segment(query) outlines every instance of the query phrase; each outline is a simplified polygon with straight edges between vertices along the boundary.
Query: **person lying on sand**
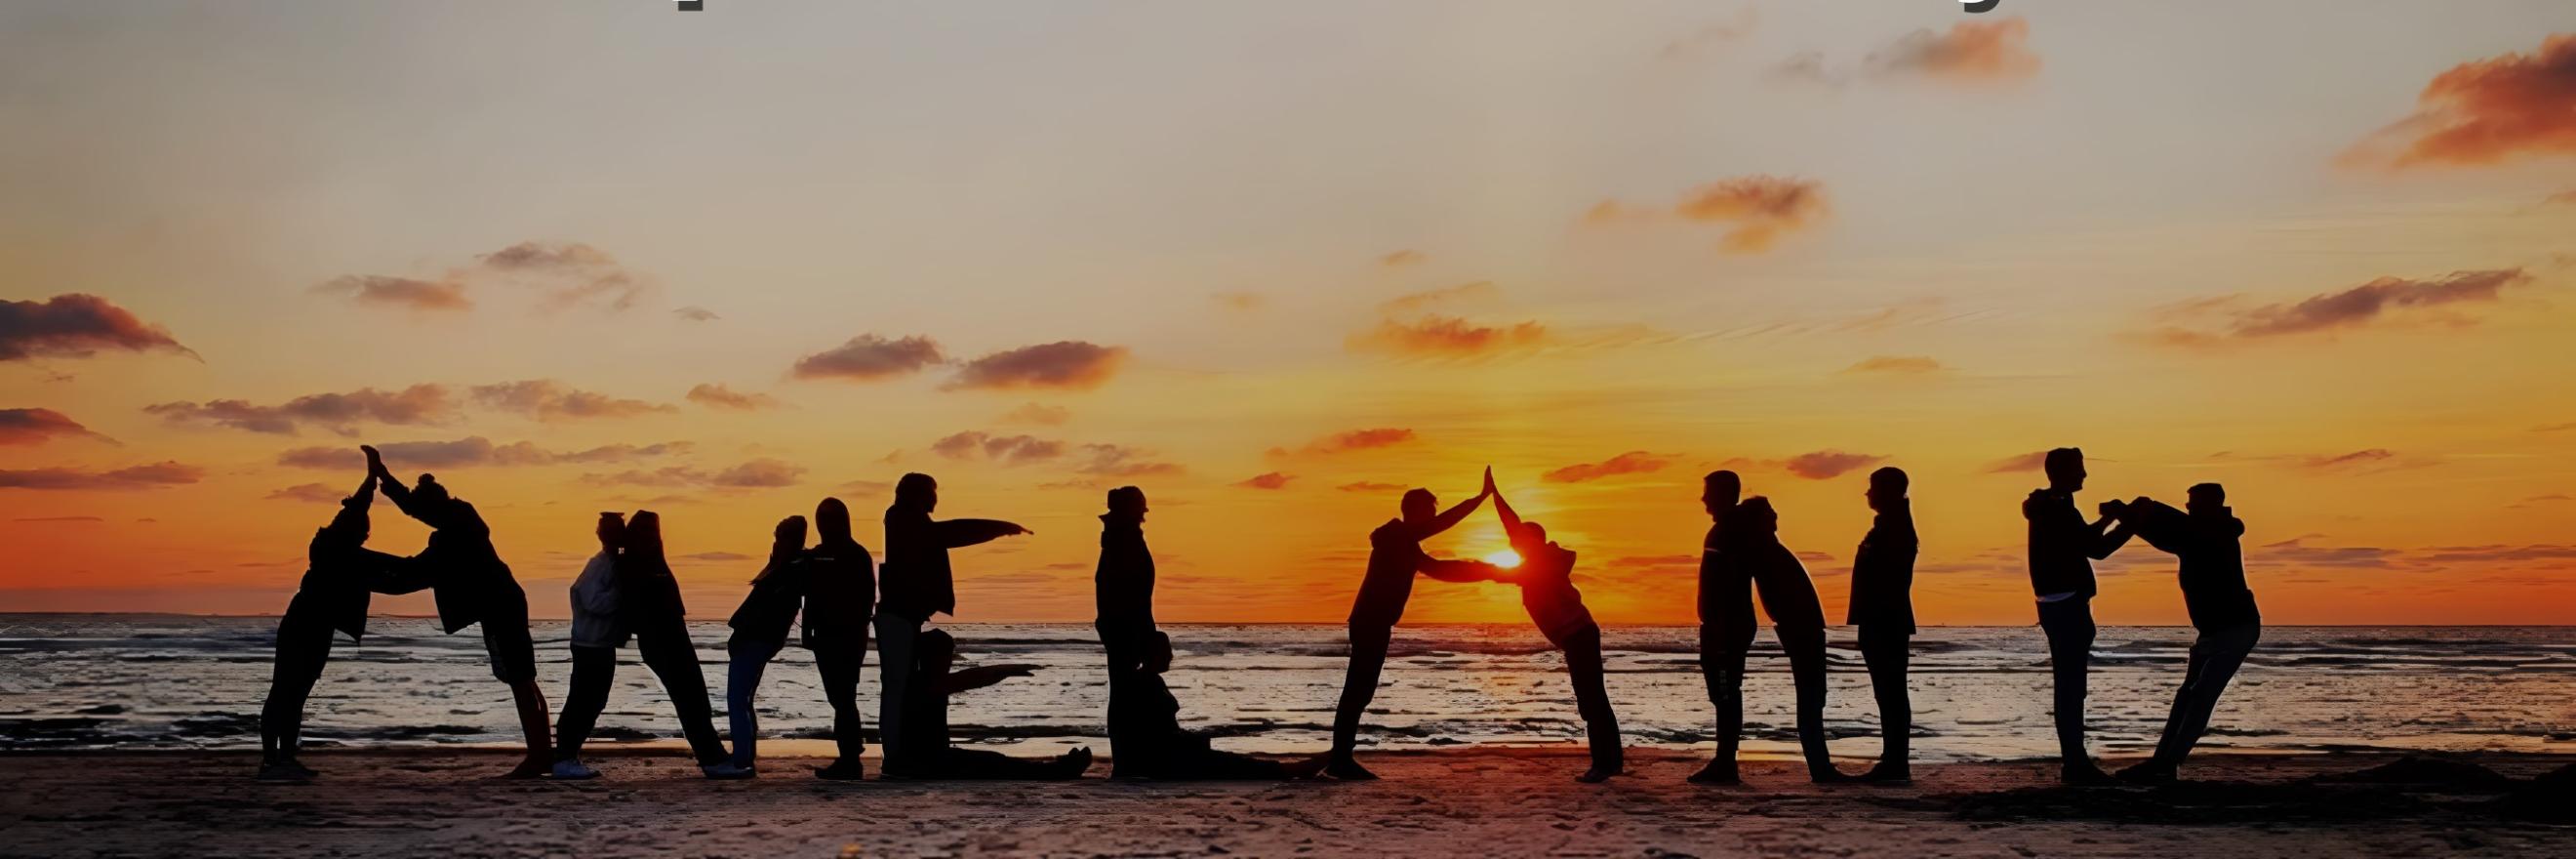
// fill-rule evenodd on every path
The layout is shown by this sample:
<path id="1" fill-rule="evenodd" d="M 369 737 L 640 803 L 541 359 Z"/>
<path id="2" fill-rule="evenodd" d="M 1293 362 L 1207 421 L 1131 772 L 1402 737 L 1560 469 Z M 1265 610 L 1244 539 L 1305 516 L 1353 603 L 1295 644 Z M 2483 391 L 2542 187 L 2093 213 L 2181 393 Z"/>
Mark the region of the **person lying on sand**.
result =
<path id="1" fill-rule="evenodd" d="M 1173 780 L 1285 780 L 1311 778 L 1323 770 L 1328 758 L 1321 756 L 1283 762 L 1213 749 L 1206 737 L 1181 729 L 1177 721 L 1179 705 L 1163 678 L 1174 660 L 1169 635 L 1158 631 L 1145 636 L 1143 660 L 1111 706 L 1112 733 L 1123 741 L 1114 754 L 1125 756 L 1114 760 L 1116 777 Z"/>
<path id="2" fill-rule="evenodd" d="M 924 630 L 917 640 L 915 669 L 906 696 L 903 717 L 908 720 L 903 752 L 909 765 L 899 772 L 889 770 L 888 777 L 936 780 L 1058 780 L 1079 778 L 1092 762 L 1093 752 L 1087 747 L 1075 749 L 1051 760 L 1018 759 L 992 751 L 961 749 L 951 745 L 947 717 L 950 695 L 990 686 L 1009 678 L 1031 676 L 1038 666 L 1021 663 L 991 665 L 954 670 L 955 644 L 953 637 L 941 629 Z"/>

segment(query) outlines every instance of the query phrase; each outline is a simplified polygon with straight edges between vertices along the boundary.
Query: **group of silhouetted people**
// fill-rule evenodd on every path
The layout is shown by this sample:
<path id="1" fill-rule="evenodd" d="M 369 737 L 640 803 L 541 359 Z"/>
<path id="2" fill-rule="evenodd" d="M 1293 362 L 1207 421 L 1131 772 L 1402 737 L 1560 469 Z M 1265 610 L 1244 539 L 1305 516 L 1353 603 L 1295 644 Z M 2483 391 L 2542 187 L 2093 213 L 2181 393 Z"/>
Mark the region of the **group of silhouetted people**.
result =
<path id="1" fill-rule="evenodd" d="M 862 779 L 865 724 L 857 689 L 873 632 L 879 669 L 877 725 L 884 777 L 924 779 L 1065 779 L 1080 777 L 1093 761 L 1088 747 L 1040 760 L 954 746 L 946 718 L 950 697 L 1038 670 L 1023 663 L 958 668 L 956 639 L 930 624 L 957 606 L 950 550 L 1031 532 L 1013 522 L 934 518 L 938 485 L 926 474 L 904 475 L 884 516 L 884 569 L 854 537 L 847 505 L 826 497 L 810 521 L 794 515 L 778 523 L 769 555 L 731 619 L 725 697 L 731 745 L 719 733 L 656 512 L 601 513 L 596 531 L 600 547 L 571 585 L 571 691 L 553 730 L 536 675 L 527 601 L 476 510 L 426 474 L 409 488 L 387 471 L 374 448 L 364 448 L 369 474 L 309 545 L 310 567 L 279 625 L 273 683 L 261 716 L 262 780 L 302 780 L 315 774 L 296 760 L 304 705 L 339 633 L 362 636 L 371 595 L 433 590 L 445 633 L 480 624 L 495 676 L 512 690 L 528 749 L 511 777 L 597 778 L 579 755 L 607 701 L 620 649 L 630 640 L 670 697 L 695 760 L 710 779 L 757 776 L 757 692 L 767 666 L 799 630 L 833 714 L 838 758 L 815 772 L 824 779 Z M 2192 486 L 2184 510 L 2145 498 L 2104 502 L 2089 522 L 2072 499 L 2086 479 L 2080 450 L 2062 447 L 2044 456 L 2049 485 L 2025 500 L 2031 582 L 2051 664 L 2063 780 L 2076 785 L 2169 782 L 2206 728 L 2218 698 L 2260 636 L 2260 617 L 2244 578 L 2239 521 L 2216 483 Z M 1144 536 L 1147 497 L 1133 485 L 1108 491 L 1095 585 L 1098 635 L 1106 661 L 1112 777 L 1162 779 L 1375 779 L 1356 759 L 1357 738 L 1416 577 L 1516 585 L 1533 625 L 1561 652 L 1591 752 L 1583 783 L 1623 774 L 1625 755 L 1605 676 L 1602 634 L 1572 580 L 1576 556 L 1510 507 L 1487 469 L 1479 494 L 1444 511 L 1427 489 L 1406 491 L 1396 517 L 1369 533 L 1371 551 L 1349 620 L 1349 663 L 1326 754 L 1288 762 L 1220 751 L 1179 725 L 1179 702 L 1164 681 L 1174 650 L 1154 618 L 1155 561 Z M 1827 621 L 1815 586 L 1797 555 L 1778 538 L 1779 512 L 1729 470 L 1707 474 L 1701 500 L 1711 519 L 1698 563 L 1699 662 L 1715 717 L 1716 755 L 1691 782 L 1737 784 L 1745 666 L 1757 633 L 1757 599 L 1792 670 L 1796 732 L 1813 781 L 1903 783 L 1910 780 L 1908 661 L 1915 624 L 1910 593 L 1918 543 L 1905 472 L 1891 466 L 1870 474 L 1866 499 L 1875 516 L 1854 557 L 1848 613 L 1879 712 L 1883 747 L 1875 766 L 1855 777 L 1833 766 L 1824 732 Z M 2155 755 L 2113 777 L 2093 763 L 2083 741 L 2096 561 L 2136 536 L 2179 558 L 2179 580 L 2198 638 Z M 1420 543 L 1459 524 L 1490 498 L 1518 564 L 1432 558 Z M 366 548 L 371 501 L 380 493 L 433 530 L 425 549 L 407 558 Z"/>

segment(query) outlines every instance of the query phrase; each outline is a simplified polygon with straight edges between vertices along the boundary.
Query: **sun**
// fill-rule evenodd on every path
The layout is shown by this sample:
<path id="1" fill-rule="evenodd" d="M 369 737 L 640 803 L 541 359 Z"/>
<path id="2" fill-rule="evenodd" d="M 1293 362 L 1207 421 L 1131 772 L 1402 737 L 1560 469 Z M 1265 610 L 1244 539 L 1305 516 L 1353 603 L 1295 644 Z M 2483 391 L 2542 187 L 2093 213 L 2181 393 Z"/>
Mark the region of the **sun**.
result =
<path id="1" fill-rule="evenodd" d="M 1484 562 L 1506 569 L 1515 568 L 1521 564 L 1522 559 L 1514 550 L 1504 549 L 1489 554 L 1483 557 Z"/>

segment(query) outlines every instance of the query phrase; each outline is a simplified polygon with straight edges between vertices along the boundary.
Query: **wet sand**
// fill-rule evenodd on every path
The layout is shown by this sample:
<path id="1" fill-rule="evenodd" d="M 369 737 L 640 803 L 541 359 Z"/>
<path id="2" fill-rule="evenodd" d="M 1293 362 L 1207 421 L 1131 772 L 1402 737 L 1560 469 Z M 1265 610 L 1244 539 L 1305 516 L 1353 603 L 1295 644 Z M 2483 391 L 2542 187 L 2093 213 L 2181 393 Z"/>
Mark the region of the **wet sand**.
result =
<path id="1" fill-rule="evenodd" d="M 1368 756 L 1384 780 L 1364 783 L 1132 783 L 1100 779 L 1051 783 L 820 781 L 806 775 L 817 759 L 771 759 L 758 781 L 709 782 L 665 749 L 610 753 L 593 761 L 608 777 L 580 783 L 496 780 L 512 757 L 476 749 L 316 752 L 306 762 L 325 774 L 310 784 L 253 783 L 251 754 L 236 752 L 0 754 L 0 856 L 1082 856 L 1505 855 L 1614 856 L 2563 856 L 2576 855 L 2576 802 L 2563 771 L 2576 757 L 2481 755 L 2426 760 L 2389 754 L 2209 755 L 2195 760 L 2184 786 L 2071 790 L 2054 786 L 2052 764 L 2024 762 L 1924 765 L 1912 787 L 1812 786 L 1792 761 L 1748 761 L 1744 787 L 1705 788 L 1682 782 L 1698 761 L 1675 753 L 1639 751 L 1629 776 L 1598 787 L 1571 782 L 1582 761 L 1573 750 L 1482 749 Z"/>

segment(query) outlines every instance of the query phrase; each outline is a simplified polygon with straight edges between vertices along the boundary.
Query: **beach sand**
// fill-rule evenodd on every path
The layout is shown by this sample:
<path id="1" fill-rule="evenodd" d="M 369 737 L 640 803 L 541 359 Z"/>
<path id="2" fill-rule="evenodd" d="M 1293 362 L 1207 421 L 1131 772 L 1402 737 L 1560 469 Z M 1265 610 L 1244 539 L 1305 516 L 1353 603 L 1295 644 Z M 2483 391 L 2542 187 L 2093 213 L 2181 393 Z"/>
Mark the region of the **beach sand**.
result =
<path id="1" fill-rule="evenodd" d="M 1130 783 L 1094 779 L 1056 783 L 822 782 L 806 775 L 817 759 L 769 759 L 758 781 L 708 782 L 667 749 L 608 751 L 593 760 L 608 777 L 579 783 L 496 780 L 511 757 L 478 749 L 311 752 L 306 761 L 325 775 L 309 785 L 251 782 L 253 755 L 239 752 L 0 754 L 0 856 L 1280 856 L 1303 855 L 1804 856 L 2576 856 L 2576 793 L 2527 781 L 2576 761 L 2568 756 L 2462 756 L 2432 760 L 2373 753 L 2198 756 L 2181 787 L 2073 790 L 2054 786 L 2051 763 L 2021 762 L 1921 765 L 1912 787 L 1811 786 L 1793 761 L 1747 761 L 1745 787 L 1705 788 L 1683 782 L 1699 761 L 1681 753 L 1636 751 L 1629 776 L 1598 787 L 1571 782 L 1582 761 L 1572 749 L 1474 749 L 1366 756 L 1384 780 L 1364 783 Z M 2374 769 L 2410 784 L 2318 782 L 2315 777 Z"/>

